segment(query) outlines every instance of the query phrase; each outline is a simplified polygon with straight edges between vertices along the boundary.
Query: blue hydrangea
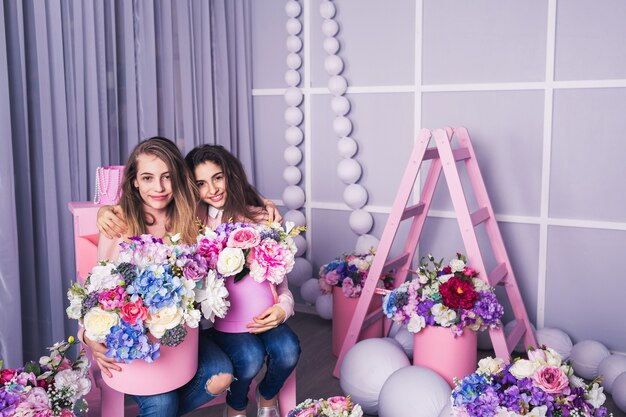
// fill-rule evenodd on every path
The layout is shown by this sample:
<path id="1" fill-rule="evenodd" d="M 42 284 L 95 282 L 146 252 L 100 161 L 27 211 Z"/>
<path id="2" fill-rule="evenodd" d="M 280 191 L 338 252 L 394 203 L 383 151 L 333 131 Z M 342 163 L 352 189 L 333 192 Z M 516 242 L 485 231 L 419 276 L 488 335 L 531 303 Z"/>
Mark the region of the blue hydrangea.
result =
<path id="1" fill-rule="evenodd" d="M 150 310 L 153 313 L 162 308 L 180 304 L 182 296 L 186 294 L 186 290 L 181 279 L 173 274 L 171 264 L 164 266 L 151 266 L 145 269 L 126 289 L 127 293 L 131 295 L 131 301 L 134 302 L 142 297 L 144 303 Z"/>
<path id="2" fill-rule="evenodd" d="M 106 344 L 108 348 L 106 356 L 120 362 L 128 363 L 136 359 L 142 359 L 149 363 L 157 359 L 160 354 L 160 344 L 151 342 L 145 333 L 145 329 L 141 320 L 134 325 L 129 324 L 122 320 L 119 325 L 113 326 L 106 338 Z"/>

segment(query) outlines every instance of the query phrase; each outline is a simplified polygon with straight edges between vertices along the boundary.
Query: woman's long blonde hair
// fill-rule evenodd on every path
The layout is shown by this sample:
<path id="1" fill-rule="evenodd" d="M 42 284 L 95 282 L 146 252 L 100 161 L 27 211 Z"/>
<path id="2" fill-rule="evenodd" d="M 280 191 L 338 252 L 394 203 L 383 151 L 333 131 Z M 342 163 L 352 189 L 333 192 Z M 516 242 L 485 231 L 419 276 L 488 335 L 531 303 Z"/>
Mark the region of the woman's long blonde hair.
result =
<path id="1" fill-rule="evenodd" d="M 137 174 L 138 156 L 143 154 L 157 157 L 165 163 L 168 169 L 172 188 L 173 198 L 167 208 L 167 218 L 166 231 L 173 233 L 180 233 L 183 241 L 189 244 L 195 242 L 198 228 L 195 224 L 195 212 L 199 197 L 199 193 L 192 175 L 179 149 L 171 140 L 161 137 L 153 137 L 139 143 L 133 150 L 126 163 L 122 185 L 122 195 L 119 203 L 126 219 L 130 236 L 146 233 L 147 227 L 153 225 L 155 220 L 152 216 L 144 211 L 143 207 L 144 203 L 134 185 Z"/>

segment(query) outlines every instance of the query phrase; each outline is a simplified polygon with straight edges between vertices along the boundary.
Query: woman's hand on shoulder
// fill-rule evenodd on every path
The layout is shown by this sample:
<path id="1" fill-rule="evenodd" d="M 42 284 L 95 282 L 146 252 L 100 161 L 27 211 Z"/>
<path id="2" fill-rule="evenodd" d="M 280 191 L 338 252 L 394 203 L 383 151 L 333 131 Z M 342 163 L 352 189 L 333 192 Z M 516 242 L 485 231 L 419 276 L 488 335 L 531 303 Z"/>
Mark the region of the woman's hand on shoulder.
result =
<path id="1" fill-rule="evenodd" d="M 277 207 L 273 201 L 268 199 L 263 199 L 263 203 L 265 204 L 265 213 L 264 213 L 266 217 L 263 219 L 263 223 L 271 223 L 275 222 L 280 223 L 282 222 L 282 216 L 279 211 Z"/>
<path id="2" fill-rule="evenodd" d="M 124 215 L 119 205 L 114 206 L 104 206 L 99 209 L 97 215 L 97 226 L 100 232 L 110 239 L 120 238 L 127 230 L 127 226 Z"/>
<path id="3" fill-rule="evenodd" d="M 90 339 L 84 334 L 84 343 L 90 348 L 93 358 L 98 365 L 101 371 L 109 377 L 112 377 L 111 369 L 112 370 L 119 372 L 122 370 L 115 360 L 106 356 L 107 349 L 105 345 L 101 343 L 94 341 Z"/>
<path id="4" fill-rule="evenodd" d="M 266 310 L 257 317 L 253 318 L 254 322 L 247 325 L 250 333 L 261 333 L 269 330 L 276 327 L 281 324 L 285 320 L 286 314 L 284 310 L 279 305 L 275 304 Z"/>

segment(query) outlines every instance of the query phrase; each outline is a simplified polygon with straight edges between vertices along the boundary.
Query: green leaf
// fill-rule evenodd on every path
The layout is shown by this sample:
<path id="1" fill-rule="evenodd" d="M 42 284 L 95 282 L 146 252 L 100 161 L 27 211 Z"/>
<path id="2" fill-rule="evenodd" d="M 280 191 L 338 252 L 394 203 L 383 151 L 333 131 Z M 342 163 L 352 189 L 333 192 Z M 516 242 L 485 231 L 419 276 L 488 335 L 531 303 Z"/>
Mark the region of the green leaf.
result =
<path id="1" fill-rule="evenodd" d="M 36 375 L 34 376 L 38 376 L 42 373 L 41 372 L 39 365 L 36 363 L 31 361 L 31 362 L 26 363 L 24 367 L 24 372 L 31 372 Z"/>
<path id="2" fill-rule="evenodd" d="M 242 279 L 247 275 L 248 275 L 250 271 L 249 268 L 245 267 L 235 276 L 234 281 L 236 283 L 240 281 Z"/>
<path id="3" fill-rule="evenodd" d="M 4 360 L 0 359 L 0 370 L 3 369 L 3 361 Z"/>

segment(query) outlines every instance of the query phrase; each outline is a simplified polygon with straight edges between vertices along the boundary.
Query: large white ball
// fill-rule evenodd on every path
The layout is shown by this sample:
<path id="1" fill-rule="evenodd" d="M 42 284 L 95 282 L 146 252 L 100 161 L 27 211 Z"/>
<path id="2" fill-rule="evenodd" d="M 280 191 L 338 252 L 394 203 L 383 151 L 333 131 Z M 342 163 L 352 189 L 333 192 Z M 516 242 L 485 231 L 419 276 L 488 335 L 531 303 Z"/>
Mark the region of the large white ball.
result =
<path id="1" fill-rule="evenodd" d="M 328 86 L 329 90 L 333 95 L 338 96 L 345 94 L 347 87 L 347 81 L 342 75 L 336 75 L 329 78 Z"/>
<path id="2" fill-rule="evenodd" d="M 286 15 L 292 18 L 296 17 L 300 14 L 301 10 L 301 7 L 298 1 L 292 0 L 288 0 L 285 6 Z"/>
<path id="3" fill-rule="evenodd" d="M 323 47 L 325 51 L 327 54 L 332 55 L 337 53 L 340 47 L 339 41 L 336 38 L 332 37 L 328 37 L 324 39 L 323 43 Z"/>
<path id="4" fill-rule="evenodd" d="M 286 142 L 290 145 L 295 146 L 299 145 L 302 141 L 304 137 L 302 130 L 299 127 L 295 126 L 291 126 L 286 129 L 285 134 L 285 138 Z"/>
<path id="5" fill-rule="evenodd" d="M 349 220 L 349 224 L 351 228 L 356 234 L 361 235 L 368 233 L 372 229 L 373 225 L 373 217 L 368 211 L 361 209 L 353 211 L 350 215 Z"/>
<path id="6" fill-rule="evenodd" d="M 337 96 L 332 98 L 331 103 L 331 108 L 333 112 L 336 116 L 345 116 L 350 110 L 350 101 L 344 96 Z"/>
<path id="7" fill-rule="evenodd" d="M 358 149 L 358 146 L 355 140 L 350 137 L 343 137 L 337 142 L 337 147 L 340 155 L 344 158 L 350 158 L 355 155 Z"/>
<path id="8" fill-rule="evenodd" d="M 338 164 L 337 169 L 337 174 L 340 179 L 346 184 L 351 184 L 356 182 L 361 177 L 362 171 L 361 165 L 355 160 L 349 158 L 345 158 Z"/>
<path id="9" fill-rule="evenodd" d="M 284 151 L 284 159 L 289 165 L 293 165 L 293 166 L 297 165 L 301 162 L 302 158 L 302 153 L 300 149 L 298 147 L 294 146 L 288 146 Z"/>
<path id="10" fill-rule="evenodd" d="M 299 227 L 306 226 L 306 218 L 304 214 L 300 211 L 293 209 L 286 212 L 283 217 L 283 223 L 290 222 L 294 223 L 296 227 Z"/>
<path id="11" fill-rule="evenodd" d="M 286 89 L 284 96 L 285 101 L 288 106 L 296 106 L 300 105 L 303 99 L 303 94 L 299 87 L 290 87 Z"/>
<path id="12" fill-rule="evenodd" d="M 325 19 L 323 23 L 322 24 L 322 33 L 327 37 L 333 37 L 337 34 L 339 30 L 339 26 L 337 22 L 335 20 L 329 19 Z"/>
<path id="13" fill-rule="evenodd" d="M 557 328 L 545 327 L 535 331 L 535 335 L 538 345 L 540 346 L 544 345 L 553 349 L 560 354 L 563 360 L 567 360 L 570 356 L 573 345 L 571 338 L 563 331 Z"/>
<path id="14" fill-rule="evenodd" d="M 328 74 L 332 75 L 336 75 L 340 74 L 343 70 L 344 64 L 342 60 L 339 56 L 335 55 L 330 55 L 325 58 L 324 67 Z"/>
<path id="15" fill-rule="evenodd" d="M 296 185 L 301 181 L 302 175 L 302 174 L 299 168 L 295 166 L 288 166 L 284 169 L 283 173 L 283 177 L 286 182 L 290 185 Z"/>
<path id="16" fill-rule="evenodd" d="M 353 209 L 359 209 L 363 207 L 366 203 L 368 198 L 368 194 L 366 190 L 362 185 L 358 184 L 349 184 L 344 190 L 343 194 L 343 198 L 347 205 Z"/>
<path id="17" fill-rule="evenodd" d="M 298 257 L 295 260 L 294 265 L 292 271 L 287 274 L 288 282 L 297 286 L 301 286 L 304 282 L 313 276 L 313 268 L 311 263 L 306 258 Z"/>
<path id="18" fill-rule="evenodd" d="M 299 209 L 304 205 L 305 201 L 305 194 L 302 188 L 298 186 L 294 185 L 289 185 L 284 189 L 283 194 L 283 201 L 285 205 L 291 210 Z"/>
<path id="19" fill-rule="evenodd" d="M 286 59 L 287 66 L 291 69 L 292 69 L 296 70 L 300 68 L 302 64 L 302 59 L 299 54 L 295 53 L 289 53 Z"/>
<path id="20" fill-rule="evenodd" d="M 355 252 L 359 254 L 364 254 L 368 253 L 372 250 L 376 250 L 379 243 L 379 239 L 372 235 L 368 234 L 363 234 L 357 238 L 357 241 L 355 247 Z"/>
<path id="21" fill-rule="evenodd" d="M 359 342 L 349 349 L 344 358 L 340 368 L 340 385 L 345 395 L 349 394 L 354 402 L 360 404 L 364 412 L 368 414 L 376 414 L 378 410 L 378 401 L 381 390 L 388 378 L 396 371 L 410 365 L 409 361 L 402 348 L 388 338 L 371 338 Z"/>
<path id="22" fill-rule="evenodd" d="M 297 35 L 301 32 L 302 26 L 302 25 L 299 19 L 293 18 L 289 18 L 287 21 L 286 26 L 286 30 L 289 35 Z"/>
<path id="23" fill-rule="evenodd" d="M 294 35 L 291 35 L 287 37 L 286 46 L 287 46 L 287 50 L 292 53 L 296 53 L 300 51 L 302 48 L 302 41 L 299 37 Z"/>
<path id="24" fill-rule="evenodd" d="M 316 311 L 320 317 L 327 320 L 332 320 L 333 304 L 332 294 L 322 294 L 316 299 L 315 303 L 315 307 Z"/>
<path id="25" fill-rule="evenodd" d="M 414 334 L 408 331 L 407 326 L 401 326 L 393 337 L 397 341 L 399 342 L 403 349 L 406 355 L 411 359 L 413 358 Z"/>
<path id="26" fill-rule="evenodd" d="M 307 243 L 305 238 L 301 235 L 297 235 L 293 237 L 292 238 L 294 243 L 296 247 L 297 251 L 295 255 L 297 257 L 301 257 L 306 252 L 307 248 Z"/>
<path id="27" fill-rule="evenodd" d="M 286 109 L 284 115 L 284 119 L 288 125 L 292 126 L 296 126 L 300 124 L 302 122 L 303 118 L 303 114 L 301 110 L 297 107 L 291 106 Z"/>
<path id="28" fill-rule="evenodd" d="M 517 320 L 512 320 L 506 324 L 504 328 L 504 332 L 507 337 L 515 327 L 516 323 L 517 325 Z M 526 352 L 528 346 L 524 346 L 524 338 L 522 337 L 514 349 L 514 351 L 519 353 Z M 534 333 L 535 330 L 536 331 L 535 327 L 531 322 L 531 327 Z"/>
<path id="29" fill-rule="evenodd" d="M 614 402 L 621 411 L 626 412 L 626 372 L 619 375 L 615 380 L 612 387 L 612 397 Z"/>
<path id="30" fill-rule="evenodd" d="M 334 118 L 333 123 L 333 129 L 337 136 L 342 137 L 348 136 L 352 130 L 352 122 L 347 117 L 343 116 L 339 116 Z"/>
<path id="31" fill-rule="evenodd" d="M 602 384 L 606 392 L 612 393 L 613 383 L 618 376 L 626 371 L 626 356 L 614 354 L 612 354 L 601 361 L 598 369 L 599 373 L 602 377 Z"/>
<path id="32" fill-rule="evenodd" d="M 380 392 L 378 413 L 379 417 L 438 417 L 440 413 L 446 406 L 450 397 L 450 387 L 442 377 L 433 370 L 420 366 L 408 366 L 395 371 L 385 382 Z"/>
<path id="33" fill-rule="evenodd" d="M 316 278 L 310 278 L 303 283 L 300 288 L 300 293 L 303 300 L 308 303 L 313 304 L 315 303 L 317 299 L 322 293 L 319 284 L 319 280 Z"/>
<path id="34" fill-rule="evenodd" d="M 288 86 L 297 86 L 300 82 L 301 78 L 299 72 L 293 69 L 291 69 L 285 72 L 285 81 Z"/>
<path id="35" fill-rule="evenodd" d="M 455 417 L 455 416 L 452 409 L 452 405 L 451 398 L 450 400 L 449 398 L 447 403 L 440 412 L 438 416 L 439 417 Z"/>
<path id="36" fill-rule="evenodd" d="M 570 357 L 575 374 L 583 378 L 591 380 L 595 378 L 599 373 L 599 366 L 603 359 L 611 355 L 609 351 L 601 342 L 591 340 L 585 340 L 575 344 L 572 349 Z"/>
<path id="37" fill-rule="evenodd" d="M 326 19 L 330 19 L 334 17 L 335 16 L 336 10 L 335 5 L 330 1 L 325 1 L 320 4 L 320 13 L 322 17 Z"/>

